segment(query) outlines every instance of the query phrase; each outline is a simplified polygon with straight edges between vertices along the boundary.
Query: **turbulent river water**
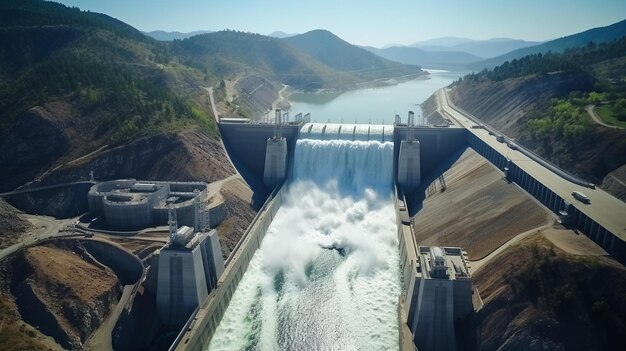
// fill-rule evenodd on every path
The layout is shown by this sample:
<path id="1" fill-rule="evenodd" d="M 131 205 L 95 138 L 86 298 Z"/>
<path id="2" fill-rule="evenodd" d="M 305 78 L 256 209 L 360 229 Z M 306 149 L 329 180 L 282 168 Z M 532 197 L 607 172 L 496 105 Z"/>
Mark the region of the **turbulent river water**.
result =
<path id="1" fill-rule="evenodd" d="M 400 292 L 399 257 L 397 246 L 395 215 L 392 198 L 392 143 L 353 141 L 326 141 L 305 139 L 297 141 L 292 181 L 288 185 L 285 201 L 277 213 L 260 248 L 255 254 L 209 346 L 209 350 L 389 350 L 398 348 L 397 300 Z"/>

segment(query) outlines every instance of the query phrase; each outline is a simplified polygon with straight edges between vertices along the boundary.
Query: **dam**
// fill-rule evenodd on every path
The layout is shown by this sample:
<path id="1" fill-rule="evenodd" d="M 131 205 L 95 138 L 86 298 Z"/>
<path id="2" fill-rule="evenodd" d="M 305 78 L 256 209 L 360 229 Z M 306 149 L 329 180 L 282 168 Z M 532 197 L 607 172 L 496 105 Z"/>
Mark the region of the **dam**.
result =
<path id="1" fill-rule="evenodd" d="M 570 226 L 587 235 L 620 261 L 624 261 L 626 247 L 620 231 L 606 225 L 603 217 L 595 218 L 578 204 L 570 202 L 561 189 L 545 187 L 541 182 L 547 175 L 528 168 L 528 161 L 495 140 L 490 140 L 486 131 L 465 126 L 456 117 L 456 125 L 447 127 L 395 125 L 364 125 L 289 123 L 279 125 L 248 123 L 219 123 L 225 147 L 235 167 L 257 194 L 264 194 L 259 212 L 228 260 L 217 287 L 189 319 L 172 347 L 177 350 L 264 349 L 412 349 L 421 337 L 429 345 L 443 346 L 453 321 L 472 309 L 466 292 L 471 292 L 470 272 L 463 249 L 452 247 L 428 249 L 417 245 L 410 219 L 427 185 L 434 181 L 447 160 L 464 148 L 471 147 L 482 155 L 512 181 L 561 217 L 571 217 Z M 268 168 L 273 175 L 283 174 L 282 181 L 268 185 Z M 431 332 L 420 332 L 420 321 L 432 321 Z M 417 187 L 406 191 L 410 178 Z M 455 350 L 454 342 L 445 349 Z"/>

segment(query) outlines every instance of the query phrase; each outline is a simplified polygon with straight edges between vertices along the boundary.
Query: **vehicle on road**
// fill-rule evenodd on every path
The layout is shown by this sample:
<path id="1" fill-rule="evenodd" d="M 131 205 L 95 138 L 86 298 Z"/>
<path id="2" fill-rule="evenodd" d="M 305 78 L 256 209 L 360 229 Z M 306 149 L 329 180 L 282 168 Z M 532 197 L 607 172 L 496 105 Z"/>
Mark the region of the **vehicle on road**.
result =
<path id="1" fill-rule="evenodd" d="M 519 149 L 518 148 L 518 146 L 514 143 L 510 142 L 508 143 L 507 144 L 507 145 L 510 149 L 515 150 Z"/>
<path id="2" fill-rule="evenodd" d="M 571 193 L 572 196 L 579 201 L 584 203 L 586 204 L 590 204 L 591 202 L 591 200 L 584 194 L 580 192 L 576 191 L 575 191 Z"/>
<path id="3" fill-rule="evenodd" d="M 504 136 L 502 135 L 497 135 L 496 138 L 497 141 L 502 143 L 503 141 L 504 143 Z"/>

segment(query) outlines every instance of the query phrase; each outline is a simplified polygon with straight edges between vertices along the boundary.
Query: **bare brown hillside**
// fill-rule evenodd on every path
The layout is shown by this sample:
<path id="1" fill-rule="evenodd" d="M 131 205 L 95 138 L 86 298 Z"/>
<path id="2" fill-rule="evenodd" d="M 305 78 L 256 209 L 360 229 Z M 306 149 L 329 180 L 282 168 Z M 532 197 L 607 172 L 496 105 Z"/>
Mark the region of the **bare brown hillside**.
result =
<path id="1" fill-rule="evenodd" d="M 20 235 L 33 226 L 28 221 L 23 219 L 19 216 L 20 212 L 0 198 L 0 248 L 4 248 L 16 243 Z"/>
<path id="2" fill-rule="evenodd" d="M 485 306 L 463 325 L 465 332 L 459 343 L 464 350 L 621 350 L 623 343 L 622 337 L 626 332 L 626 303 L 623 298 L 626 293 L 626 269 L 614 260 L 604 256 L 583 256 L 566 253 L 541 234 L 537 234 L 506 250 L 474 275 L 474 283 L 480 292 Z"/>
<path id="3" fill-rule="evenodd" d="M 26 333 L 32 342 L 34 348 L 62 347 L 66 349 L 80 349 L 89 336 L 101 323 L 111 307 L 117 300 L 121 292 L 121 288 L 117 278 L 113 271 L 96 261 L 79 246 L 67 245 L 59 243 L 28 248 L 3 262 L 0 273 L 2 277 L 2 303 L 8 314 L 4 317 L 8 323 L 19 326 L 18 328 L 0 329 L 8 345 L 15 345 L 15 349 L 20 349 L 20 339 Z"/>
<path id="4" fill-rule="evenodd" d="M 471 149 L 467 149 L 451 168 L 444 173 L 447 189 L 441 193 L 438 181 L 436 191 L 430 193 L 424 201 L 423 208 L 414 216 L 416 238 L 418 245 L 446 245 L 463 247 L 468 253 L 470 259 L 474 260 L 482 258 L 515 236 L 543 225 L 550 221 L 549 213 L 518 187 L 503 180 L 502 174 L 481 156 Z"/>
<path id="5" fill-rule="evenodd" d="M 68 98 L 42 104 L 31 109 L 21 116 L 15 125 L 0 142 L 0 164 L 4 165 L 0 171 L 1 191 L 7 191 L 34 180 L 47 184 L 89 179 L 89 171 L 94 170 L 97 179 L 109 179 L 119 177 L 178 180 L 189 179 L 211 181 L 224 178 L 234 173 L 221 146 L 218 138 L 181 121 L 151 135 L 115 146 L 111 139 L 114 130 L 109 130 L 107 122 L 110 111 L 92 110 L 79 98 Z"/>

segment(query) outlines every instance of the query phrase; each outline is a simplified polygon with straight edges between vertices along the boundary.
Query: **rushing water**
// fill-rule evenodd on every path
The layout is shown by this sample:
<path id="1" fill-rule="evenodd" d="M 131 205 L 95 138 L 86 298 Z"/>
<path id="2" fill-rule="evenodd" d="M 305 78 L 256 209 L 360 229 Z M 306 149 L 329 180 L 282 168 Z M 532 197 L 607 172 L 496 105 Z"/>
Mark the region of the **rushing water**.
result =
<path id="1" fill-rule="evenodd" d="M 395 215 L 392 199 L 392 143 L 312 140 L 306 139 L 297 141 L 292 182 L 288 186 L 285 199 L 238 287 L 209 346 L 210 350 L 385 350 L 398 349 L 397 301 L 400 292 L 399 257 L 397 246 Z"/>
<path id="2" fill-rule="evenodd" d="M 421 113 L 419 105 L 438 89 L 450 84 L 456 79 L 462 76 L 464 72 L 457 72 L 434 70 L 427 70 L 430 74 L 428 79 L 417 79 L 393 86 L 377 88 L 362 89 L 345 92 L 340 94 L 332 93 L 320 93 L 314 94 L 300 93 L 293 94 L 288 98 L 291 105 L 290 111 L 291 119 L 297 113 L 311 113 L 311 121 L 321 122 L 348 123 L 392 124 L 395 114 L 399 114 L 405 122 L 408 110 L 413 110 L 418 117 Z"/>

